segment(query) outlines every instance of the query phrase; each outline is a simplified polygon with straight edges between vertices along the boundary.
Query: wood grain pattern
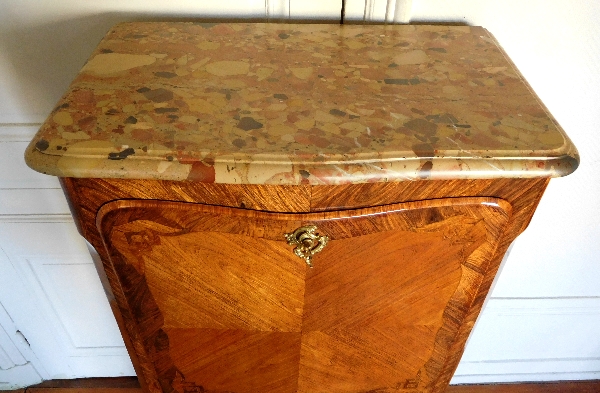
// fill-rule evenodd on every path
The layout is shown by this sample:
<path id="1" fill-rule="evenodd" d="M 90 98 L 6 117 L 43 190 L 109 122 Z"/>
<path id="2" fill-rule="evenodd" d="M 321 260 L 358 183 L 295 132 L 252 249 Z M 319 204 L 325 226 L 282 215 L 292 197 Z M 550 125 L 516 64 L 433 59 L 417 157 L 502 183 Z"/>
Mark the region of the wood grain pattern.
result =
<path id="1" fill-rule="evenodd" d="M 523 212 L 534 213 L 526 208 L 531 206 L 532 201 L 540 198 L 550 179 L 481 179 L 479 180 L 445 180 L 429 181 L 425 180 L 394 183 L 374 183 L 354 184 L 335 186 L 312 186 L 311 191 L 311 211 L 325 211 L 357 208 L 429 199 L 435 199 L 451 197 L 466 197 L 483 196 L 502 198 L 515 207 L 515 211 L 523 210 Z"/>
<path id="2" fill-rule="evenodd" d="M 464 305 L 464 317 L 453 342 L 448 349 L 445 361 L 436 365 L 441 371 L 433 389 L 440 391 L 447 386 L 457 366 L 464 349 L 464 345 L 480 311 L 499 264 L 507 248 L 517 235 L 525 229 L 531 218 L 547 184 L 549 179 L 508 179 L 441 181 L 421 181 L 401 183 L 380 183 L 346 186 L 315 186 L 265 187 L 259 192 L 245 192 L 237 185 L 219 185 L 214 190 L 210 187 L 189 182 L 139 181 L 129 185 L 129 181 L 102 179 L 60 179 L 71 204 L 71 209 L 81 232 L 100 255 L 95 262 L 104 285 L 144 391 L 163 391 L 160 385 L 148 385 L 146 381 L 156 381 L 156 374 L 148 365 L 152 363 L 145 356 L 141 337 L 135 326 L 134 309 L 130 308 L 127 297 L 121 288 L 118 277 L 111 265 L 108 252 L 95 225 L 97 213 L 102 206 L 112 201 L 127 199 L 190 201 L 201 203 L 215 203 L 222 197 L 222 206 L 240 207 L 243 201 L 244 206 L 266 211 L 295 212 L 322 211 L 423 200 L 443 197 L 454 198 L 466 196 L 494 197 L 506 200 L 514 209 L 503 232 L 498 234 L 498 245 L 494 253 L 490 255 L 488 267 L 481 277 L 481 282 L 470 303 Z M 303 202 L 289 207 L 289 200 Z M 277 202 L 268 204 L 270 198 Z M 237 225 L 229 225 L 229 230 Z"/>
<path id="3" fill-rule="evenodd" d="M 229 206 L 255 210 L 289 212 L 304 212 L 309 210 L 310 202 L 310 186 L 262 185 L 219 184 L 152 180 L 93 179 L 83 179 L 65 178 L 65 182 L 73 183 L 79 191 L 85 194 L 87 202 L 93 206 L 98 207 L 106 201 L 107 197 L 111 200 L 136 198 L 134 199 L 155 199 L 200 203 L 211 205 Z"/>
<path id="4" fill-rule="evenodd" d="M 441 392 L 434 387 L 468 306 L 472 302 L 512 211 L 508 202 L 490 198 L 465 198 L 408 203 L 353 211 L 304 214 L 267 213 L 191 204 L 145 201 L 116 201 L 103 206 L 98 215 L 98 225 L 110 254 L 110 262 L 134 320 L 129 327 L 142 344 L 134 349 L 150 374 L 150 386 L 160 386 L 164 391 L 193 389 L 209 392 L 345 392 L 390 391 Z M 331 238 L 329 246 L 318 256 L 315 269 L 307 270 L 302 259 L 297 258 L 285 243 L 283 234 L 307 223 L 315 224 Z"/>

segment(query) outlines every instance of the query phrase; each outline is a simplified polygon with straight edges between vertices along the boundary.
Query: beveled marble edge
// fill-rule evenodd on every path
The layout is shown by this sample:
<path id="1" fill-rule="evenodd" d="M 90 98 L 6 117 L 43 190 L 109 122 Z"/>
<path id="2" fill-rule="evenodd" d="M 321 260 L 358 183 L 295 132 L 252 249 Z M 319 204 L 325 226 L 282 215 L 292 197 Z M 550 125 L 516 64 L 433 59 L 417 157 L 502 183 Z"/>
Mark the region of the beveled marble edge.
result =
<path id="1" fill-rule="evenodd" d="M 377 182 L 392 182 L 422 180 L 518 178 L 545 178 L 565 176 L 575 171 L 579 163 L 579 156 L 571 143 L 571 150 L 562 155 L 550 157 L 519 157 L 498 159 L 479 157 L 448 157 L 428 159 L 413 157 L 392 160 L 363 162 L 306 162 L 302 163 L 237 160 L 223 158 L 215 160 L 212 166 L 199 161 L 193 164 L 185 164 L 175 161 L 166 161 L 159 159 L 130 159 L 115 161 L 108 161 L 103 157 L 93 158 L 63 157 L 47 155 L 33 149 L 28 149 L 27 163 L 35 162 L 35 170 L 45 174 L 61 177 L 93 178 L 148 179 L 229 184 L 332 185 Z M 155 172 L 149 173 L 152 167 L 156 168 Z"/>
<path id="2" fill-rule="evenodd" d="M 229 155 L 223 154 L 207 160 L 199 156 L 185 162 L 180 162 L 175 158 L 157 151 L 152 154 L 126 155 L 121 159 L 106 159 L 114 154 L 114 146 L 104 153 L 104 146 L 100 147 L 101 152 L 94 148 L 94 152 L 72 151 L 60 154 L 37 150 L 34 139 L 26 151 L 26 163 L 33 169 L 39 172 L 60 177 L 146 179 L 211 182 L 231 184 L 337 184 L 403 181 L 422 179 L 472 179 L 560 177 L 572 173 L 578 166 L 579 158 L 576 148 L 530 87 L 524 80 L 501 47 L 489 32 L 485 31 L 527 87 L 536 101 L 554 124 L 558 132 L 563 138 L 562 146 L 548 150 L 504 151 L 502 156 L 489 157 L 491 151 L 442 149 L 436 152 L 436 157 L 418 156 L 414 152 L 393 151 L 362 157 L 360 153 L 351 155 L 337 154 L 324 157 L 313 156 L 295 157 L 287 155 Z"/>

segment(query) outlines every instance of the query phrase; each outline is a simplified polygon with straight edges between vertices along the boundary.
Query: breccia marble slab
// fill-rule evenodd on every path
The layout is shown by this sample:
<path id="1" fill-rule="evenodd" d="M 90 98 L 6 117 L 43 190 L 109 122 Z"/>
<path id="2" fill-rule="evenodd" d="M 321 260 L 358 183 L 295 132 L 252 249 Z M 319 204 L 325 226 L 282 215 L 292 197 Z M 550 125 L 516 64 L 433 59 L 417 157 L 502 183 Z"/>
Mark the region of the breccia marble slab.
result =
<path id="1" fill-rule="evenodd" d="M 242 184 L 335 184 L 431 179 L 524 178 L 565 176 L 575 170 L 580 159 L 575 148 L 486 29 L 468 26 L 279 24 L 164 22 L 119 23 L 106 35 L 26 150 L 26 163 L 37 171 L 63 177 L 159 179 Z"/>

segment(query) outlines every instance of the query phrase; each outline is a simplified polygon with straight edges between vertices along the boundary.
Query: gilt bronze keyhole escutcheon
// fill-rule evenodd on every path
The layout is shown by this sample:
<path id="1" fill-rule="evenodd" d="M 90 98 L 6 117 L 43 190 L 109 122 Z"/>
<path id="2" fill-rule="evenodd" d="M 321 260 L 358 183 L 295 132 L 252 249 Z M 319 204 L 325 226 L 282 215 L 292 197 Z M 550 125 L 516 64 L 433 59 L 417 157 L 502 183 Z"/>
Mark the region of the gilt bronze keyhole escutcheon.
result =
<path id="1" fill-rule="evenodd" d="M 307 265 L 312 268 L 312 256 L 317 253 L 323 250 L 329 239 L 327 236 L 320 235 L 316 232 L 318 228 L 314 225 L 308 225 L 297 228 L 293 233 L 284 234 L 289 245 L 296 246 L 294 250 L 295 255 L 305 260 Z"/>

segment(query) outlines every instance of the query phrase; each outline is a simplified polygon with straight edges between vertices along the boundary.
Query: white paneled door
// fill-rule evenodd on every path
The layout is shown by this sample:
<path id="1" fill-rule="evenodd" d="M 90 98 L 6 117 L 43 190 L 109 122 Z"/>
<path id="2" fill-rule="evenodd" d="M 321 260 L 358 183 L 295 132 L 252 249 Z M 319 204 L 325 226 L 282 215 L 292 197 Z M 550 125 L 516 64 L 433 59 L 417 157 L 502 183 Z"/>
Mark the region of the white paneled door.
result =
<path id="1" fill-rule="evenodd" d="M 14 380 L 17 370 L 31 380 L 25 381 L 26 385 L 50 378 L 71 378 L 96 375 L 103 376 L 133 375 L 133 370 L 118 330 L 85 245 L 68 214 L 51 216 L 33 215 L 26 217 L 4 217 L 0 222 L 0 236 L 2 243 L 0 254 L 0 297 L 5 318 L 1 320 L 4 333 L 0 330 L 0 345 L 13 361 L 6 367 L 0 366 L 0 381 L 5 385 L 0 388 L 23 384 L 21 378 Z"/>
<path id="2" fill-rule="evenodd" d="M 46 379 L 103 376 L 134 375 L 132 367 L 84 241 L 77 232 L 57 179 L 31 171 L 24 163 L 22 152 L 38 127 L 27 125 L 0 125 L 0 156 L 7 159 L 0 168 L 0 390 L 32 385 Z"/>

